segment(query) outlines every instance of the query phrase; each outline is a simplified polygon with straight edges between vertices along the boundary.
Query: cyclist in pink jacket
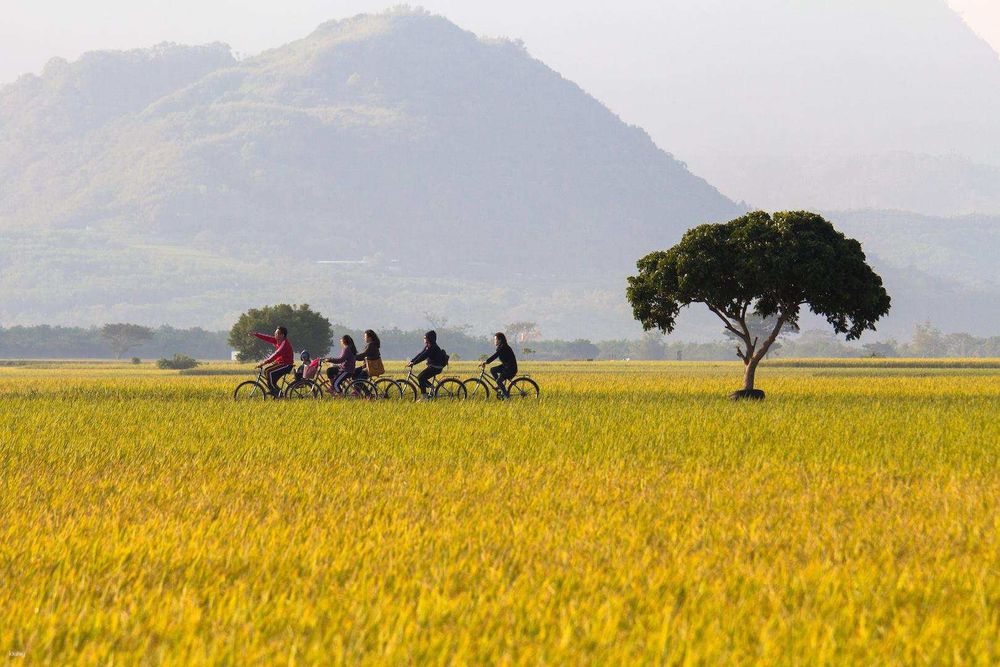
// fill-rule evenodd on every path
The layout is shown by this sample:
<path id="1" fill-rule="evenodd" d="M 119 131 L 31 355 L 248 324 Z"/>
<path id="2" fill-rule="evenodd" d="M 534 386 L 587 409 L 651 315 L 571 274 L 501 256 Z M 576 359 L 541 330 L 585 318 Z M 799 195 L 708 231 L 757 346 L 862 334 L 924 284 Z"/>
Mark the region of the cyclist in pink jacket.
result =
<path id="1" fill-rule="evenodd" d="M 278 397 L 277 380 L 294 369 L 294 351 L 290 342 L 287 338 L 287 329 L 283 326 L 277 326 L 273 336 L 254 332 L 250 335 L 275 346 L 275 352 L 256 366 L 260 368 L 270 366 L 265 373 L 269 389 L 273 397 Z"/>

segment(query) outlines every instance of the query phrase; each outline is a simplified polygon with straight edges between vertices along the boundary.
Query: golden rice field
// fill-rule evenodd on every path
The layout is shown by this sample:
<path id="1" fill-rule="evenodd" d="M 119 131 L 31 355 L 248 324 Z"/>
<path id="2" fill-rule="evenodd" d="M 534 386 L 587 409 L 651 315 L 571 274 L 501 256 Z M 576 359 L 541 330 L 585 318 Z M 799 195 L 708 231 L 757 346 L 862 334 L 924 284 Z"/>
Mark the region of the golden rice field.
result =
<path id="1" fill-rule="evenodd" d="M 228 396 L 239 375 L 184 376 L 145 365 L 49 364 L 0 368 L 0 649 L 24 664 L 612 664 L 995 664 L 1000 662 L 1000 369 L 968 363 L 929 369 L 915 363 L 898 365 L 764 366 L 757 377 L 769 395 L 765 404 L 731 404 L 724 395 L 741 384 L 733 364 L 661 363 L 534 364 L 544 396 L 540 402 L 498 404 L 313 402 L 233 403 Z"/>

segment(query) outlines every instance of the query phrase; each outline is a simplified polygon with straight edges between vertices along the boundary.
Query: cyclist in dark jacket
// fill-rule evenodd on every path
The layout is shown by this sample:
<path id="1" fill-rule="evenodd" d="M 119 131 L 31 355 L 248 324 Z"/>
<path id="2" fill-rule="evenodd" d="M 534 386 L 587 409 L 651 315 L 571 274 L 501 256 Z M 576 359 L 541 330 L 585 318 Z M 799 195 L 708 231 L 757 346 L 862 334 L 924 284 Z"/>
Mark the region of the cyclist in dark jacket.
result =
<path id="1" fill-rule="evenodd" d="M 484 367 L 498 358 L 501 363 L 489 369 L 498 386 L 501 396 L 509 398 L 509 393 L 503 382 L 513 379 L 516 375 L 518 367 L 515 353 L 508 343 L 505 334 L 499 331 L 495 335 L 496 351 L 479 366 Z"/>
<path id="2" fill-rule="evenodd" d="M 425 333 L 424 339 L 425 345 L 424 349 L 407 364 L 408 368 L 424 361 L 428 362 L 426 368 L 419 373 L 417 377 L 421 393 L 425 398 L 431 386 L 430 379 L 442 372 L 447 363 L 444 351 L 438 346 L 436 331 L 432 330 Z"/>

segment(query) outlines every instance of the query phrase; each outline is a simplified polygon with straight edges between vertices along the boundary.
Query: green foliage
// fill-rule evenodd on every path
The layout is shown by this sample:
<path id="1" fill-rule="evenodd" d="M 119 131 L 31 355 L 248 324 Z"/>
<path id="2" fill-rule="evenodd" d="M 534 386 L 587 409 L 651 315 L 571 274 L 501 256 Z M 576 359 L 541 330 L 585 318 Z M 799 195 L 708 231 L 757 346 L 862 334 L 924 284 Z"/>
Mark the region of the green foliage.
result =
<path id="1" fill-rule="evenodd" d="M 759 210 L 726 223 L 702 225 L 688 231 L 679 244 L 668 250 L 651 253 L 638 261 L 639 275 L 628 278 L 627 296 L 635 316 L 646 330 L 659 329 L 667 334 L 674 329 L 680 309 L 694 303 L 704 303 L 743 344 L 737 352 L 746 365 L 745 388 L 753 389 L 753 371 L 787 325 L 797 325 L 802 306 L 826 318 L 836 333 L 845 334 L 848 340 L 857 339 L 889 311 L 890 301 L 879 276 L 869 267 L 859 242 L 846 237 L 819 215 L 803 211 L 768 214 Z M 751 331 L 747 318 L 752 314 L 764 319 L 773 318 L 773 329 L 764 337 Z"/>
<path id="2" fill-rule="evenodd" d="M 132 357 L 130 362 L 134 365 L 138 365 L 141 364 L 141 358 L 137 357 Z"/>
<path id="3" fill-rule="evenodd" d="M 126 323 L 117 323 L 113 324 L 105 324 L 101 330 L 101 336 L 109 345 L 116 359 L 120 359 L 125 352 L 153 338 L 153 331 L 148 327 Z"/>
<path id="4" fill-rule="evenodd" d="M 329 320 L 313 310 L 306 304 L 299 305 L 279 304 L 250 310 L 244 313 L 232 327 L 228 340 L 230 344 L 237 352 L 239 361 L 249 361 L 265 357 L 273 352 L 273 348 L 265 342 L 250 335 L 255 332 L 271 335 L 278 326 L 287 327 L 289 340 L 297 351 L 308 350 L 315 357 L 326 355 L 333 345 L 333 329 Z"/>
<path id="5" fill-rule="evenodd" d="M 198 366 L 200 362 L 189 356 L 181 354 L 176 354 L 171 358 L 162 358 L 157 361 L 157 367 L 161 369 L 180 370 L 192 369 Z"/>

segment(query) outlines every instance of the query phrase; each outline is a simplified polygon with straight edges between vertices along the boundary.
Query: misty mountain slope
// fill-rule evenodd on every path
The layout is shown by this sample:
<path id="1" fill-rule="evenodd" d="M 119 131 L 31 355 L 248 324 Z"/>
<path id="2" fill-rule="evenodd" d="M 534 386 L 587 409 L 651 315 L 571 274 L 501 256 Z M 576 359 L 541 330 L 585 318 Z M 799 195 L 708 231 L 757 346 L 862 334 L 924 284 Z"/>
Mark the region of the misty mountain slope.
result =
<path id="1" fill-rule="evenodd" d="M 567 255 L 589 254 L 596 245 L 608 246 L 596 259 L 605 268 L 625 266 L 642 247 L 675 239 L 691 223 L 730 216 L 740 209 L 661 150 L 640 130 L 625 126 L 602 105 L 509 42 L 486 42 L 439 18 L 414 11 L 327 23 L 305 39 L 204 77 L 91 137 L 101 152 L 48 188 L 33 181 L 36 201 L 46 201 L 68 181 L 78 186 L 53 226 L 109 226 L 171 242 L 186 242 L 197 236 L 219 242 L 267 232 L 277 225 L 351 257 L 380 252 L 403 256 L 422 238 L 465 254 L 493 244 L 492 254 L 525 267 L 547 261 L 551 272 L 573 270 L 577 264 L 534 249 L 559 233 Z"/>
<path id="2" fill-rule="evenodd" d="M 597 64 L 592 78 L 606 81 L 597 91 L 602 99 L 625 100 L 615 108 L 640 123 L 728 195 L 770 209 L 796 205 L 837 209 L 858 207 L 901 208 L 942 215 L 976 212 L 1000 214 L 1000 185 L 994 173 L 983 183 L 983 172 L 1000 165 L 1000 57 L 942 0 L 839 0 L 819 3 L 794 0 L 703 0 L 660 3 L 633 42 L 620 45 L 620 59 Z M 848 167 L 865 172 L 890 171 L 869 183 L 850 177 Z M 845 176 L 845 182 L 829 184 L 826 176 Z M 623 69 L 620 61 L 636 63 Z"/>
<path id="3" fill-rule="evenodd" d="M 953 217 L 949 218 L 924 216 L 900 211 L 872 211 L 835 212 L 827 214 L 839 229 L 861 241 L 867 252 L 875 254 L 884 265 L 900 270 L 916 270 L 930 277 L 945 278 L 954 284 L 953 288 L 961 286 L 976 290 L 1000 292 L 1000 266 L 996 256 L 1000 246 L 1000 217 L 980 216 Z M 925 289 L 931 282 L 923 280 Z"/>
<path id="4" fill-rule="evenodd" d="M 28 132 L 47 123 L 29 95 L 3 90 L 3 118 L 38 150 L 2 153 L 3 195 L 0 205 L 0 272 L 6 288 L 0 299 L 0 316 L 6 321 L 102 321 L 102 313 L 221 327 L 244 307 L 272 300 L 321 302 L 360 318 L 376 309 L 383 323 L 415 323 L 426 312 L 455 308 L 465 321 L 482 320 L 492 309 L 562 322 L 604 319 L 590 304 L 620 298 L 621 283 L 638 255 L 671 244 L 694 223 L 732 218 L 743 210 L 656 146 L 642 130 L 627 126 L 597 101 L 510 42 L 482 40 L 442 19 L 415 10 L 326 23 L 306 38 L 239 63 L 218 56 L 214 47 L 189 53 L 195 62 L 178 76 L 152 86 L 160 67 L 157 54 L 99 54 L 83 59 L 101 63 L 106 76 L 91 89 L 81 76 L 58 112 L 70 119 L 83 102 L 122 88 L 110 111 L 63 133 Z M 355 271 L 316 265 L 317 259 L 363 259 L 375 261 Z M 46 72 L 32 87 L 62 91 L 56 73 Z M 147 78 L 132 69 L 144 61 L 152 70 Z M 558 304 L 541 313 L 521 304 Z M 508 290 L 500 297 L 491 288 L 498 283 Z"/>
<path id="5" fill-rule="evenodd" d="M 34 228 L 62 224 L 87 225 L 102 218 L 102 210 L 114 196 L 110 189 L 100 189 L 105 173 L 97 162 L 115 141 L 121 127 L 150 104 L 220 68 L 235 64 L 228 48 L 220 44 L 192 47 L 165 44 L 149 49 L 115 53 L 90 53 L 73 63 L 54 58 L 40 77 L 27 75 L 0 91 L 0 225 Z"/>
<path id="6" fill-rule="evenodd" d="M 337 320 L 373 326 L 426 324 L 428 312 L 489 331 L 515 320 L 534 320 L 547 336 L 606 338 L 639 333 L 624 299 L 624 279 L 640 255 L 672 245 L 692 225 L 731 218 L 744 211 L 655 145 L 642 130 L 627 126 L 582 90 L 530 56 L 516 43 L 480 39 L 441 18 L 419 12 L 400 11 L 327 23 L 303 39 L 237 63 L 224 47 L 160 47 L 144 52 L 94 54 L 0 90 L 4 136 L 14 141 L 0 146 L 0 322 L 88 324 L 116 320 L 226 327 L 247 307 L 281 301 L 310 303 Z M 940 219 L 876 212 L 831 214 L 838 227 L 861 239 L 894 295 L 894 309 L 879 333 L 906 336 L 914 323 L 940 314 L 951 328 L 989 335 L 1000 322 L 982 306 L 1000 293 L 995 261 L 996 218 Z M 693 308 L 677 336 L 715 339 L 718 324 Z M 317 260 L 363 260 L 362 264 L 317 264 Z"/>
<path id="7" fill-rule="evenodd" d="M 700 168 L 721 178 L 720 186 L 729 192 L 752 193 L 753 206 L 767 209 L 784 208 L 839 208 L 848 210 L 877 209 L 918 211 L 926 215 L 944 217 L 979 214 L 1000 215 L 1000 165 L 981 164 L 957 155 L 934 155 L 893 152 L 889 153 L 845 156 L 810 155 L 806 156 L 768 155 L 722 156 L 700 162 Z"/>

